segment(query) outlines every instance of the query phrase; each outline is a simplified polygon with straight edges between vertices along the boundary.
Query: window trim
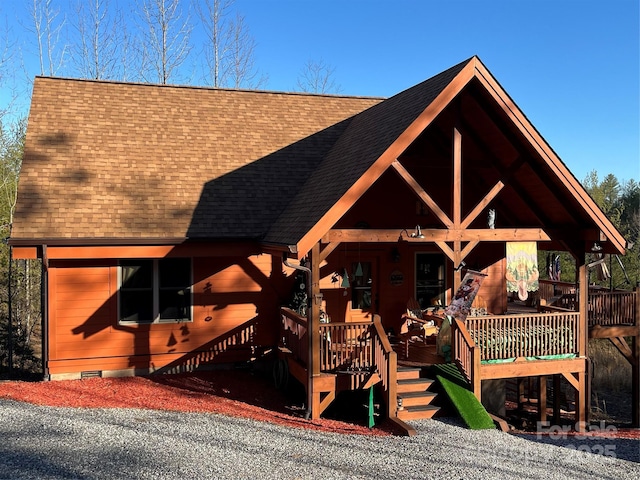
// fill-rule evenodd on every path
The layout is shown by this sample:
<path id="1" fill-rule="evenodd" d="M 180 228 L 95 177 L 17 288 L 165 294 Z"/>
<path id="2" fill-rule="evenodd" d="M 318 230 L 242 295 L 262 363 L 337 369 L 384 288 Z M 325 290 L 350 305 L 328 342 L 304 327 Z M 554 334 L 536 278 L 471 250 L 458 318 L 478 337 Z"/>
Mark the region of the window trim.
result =
<path id="1" fill-rule="evenodd" d="M 184 257 L 165 257 L 163 258 L 122 259 L 118 262 L 117 269 L 117 321 L 119 325 L 141 325 L 152 324 L 193 323 L 194 314 L 193 293 L 193 259 Z M 152 301 L 153 319 L 137 320 L 125 320 L 121 318 L 122 267 L 124 262 L 146 262 L 148 261 L 152 262 Z M 160 294 L 161 290 L 160 283 L 160 261 L 169 258 L 181 258 L 189 261 L 189 318 L 161 318 L 160 305 Z"/>

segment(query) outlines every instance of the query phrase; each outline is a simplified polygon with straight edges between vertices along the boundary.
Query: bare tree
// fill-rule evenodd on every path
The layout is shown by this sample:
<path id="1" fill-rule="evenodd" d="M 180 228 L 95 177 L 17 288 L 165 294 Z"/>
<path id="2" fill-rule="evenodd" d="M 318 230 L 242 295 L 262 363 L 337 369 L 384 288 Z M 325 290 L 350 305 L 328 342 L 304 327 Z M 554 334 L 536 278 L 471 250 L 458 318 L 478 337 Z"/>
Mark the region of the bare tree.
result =
<path id="1" fill-rule="evenodd" d="M 204 0 L 197 4 L 197 10 L 201 20 L 206 39 L 204 47 L 204 55 L 208 68 L 205 75 L 208 83 L 215 87 L 252 88 L 257 88 L 266 81 L 267 77 L 259 74 L 255 66 L 254 54 L 256 44 L 245 23 L 243 16 L 236 12 L 235 19 L 230 19 L 231 10 L 235 0 Z"/>
<path id="2" fill-rule="evenodd" d="M 180 0 L 140 0 L 140 12 L 143 23 L 141 54 L 141 63 L 140 74 L 145 81 L 152 81 L 164 84 L 174 81 L 177 75 L 177 71 L 187 58 L 191 49 L 190 38 L 192 27 L 189 22 L 189 14 L 184 12 L 180 7 Z"/>
<path id="3" fill-rule="evenodd" d="M 65 26 L 66 20 L 64 16 L 60 17 L 60 10 L 54 7 L 53 0 L 32 0 L 30 13 L 33 24 L 31 31 L 35 34 L 38 50 L 38 55 L 41 75 L 55 75 L 64 63 L 67 52 L 67 48 L 65 44 L 60 45 L 60 36 Z"/>
<path id="4" fill-rule="evenodd" d="M 325 63 L 322 59 L 318 62 L 310 60 L 306 63 L 298 77 L 297 82 L 298 89 L 303 92 L 318 93 L 339 93 L 341 89 L 340 85 L 336 84 L 333 78 L 335 72 L 335 68 Z"/>
<path id="5" fill-rule="evenodd" d="M 12 39 L 10 27 L 8 25 L 6 18 L 4 18 L 4 22 L 0 36 L 0 87 L 5 91 L 5 96 L 10 89 L 8 85 L 8 81 L 14 74 L 14 70 L 11 65 L 13 58 L 13 54 L 15 50 L 15 41 Z M 9 110 L 11 105 L 16 97 L 16 93 L 11 93 L 6 100 L 6 104 L 0 105 L 0 128 L 3 128 L 2 121 Z"/>
<path id="6" fill-rule="evenodd" d="M 204 49 L 204 55 L 208 69 L 206 75 L 208 82 L 215 87 L 220 87 L 226 85 L 228 70 L 226 67 L 229 44 L 230 30 L 226 19 L 235 0 L 204 0 L 195 4 L 198 15 L 201 19 L 204 33 L 207 40 Z"/>
<path id="7" fill-rule="evenodd" d="M 230 80 L 234 88 L 240 88 L 257 89 L 267 81 L 267 77 L 259 74 L 255 66 L 254 50 L 256 45 L 255 41 L 244 24 L 244 17 L 237 13 L 235 21 L 231 23 L 231 40 L 230 49 L 231 71 Z"/>
<path id="8" fill-rule="evenodd" d="M 121 35 L 123 22 L 119 11 L 114 12 L 110 11 L 110 0 L 76 0 L 76 12 L 77 16 L 75 26 L 78 32 L 78 42 L 72 50 L 72 60 L 82 78 L 99 79 L 112 79 L 119 78 L 119 47 L 123 48 Z"/>

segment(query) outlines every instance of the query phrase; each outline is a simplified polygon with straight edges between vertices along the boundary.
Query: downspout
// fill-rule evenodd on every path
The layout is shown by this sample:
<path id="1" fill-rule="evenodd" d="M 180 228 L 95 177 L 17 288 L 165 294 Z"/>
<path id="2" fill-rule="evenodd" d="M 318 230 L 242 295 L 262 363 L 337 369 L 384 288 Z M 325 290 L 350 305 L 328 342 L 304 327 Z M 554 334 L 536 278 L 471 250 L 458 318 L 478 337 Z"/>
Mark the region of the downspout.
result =
<path id="1" fill-rule="evenodd" d="M 312 294 L 311 288 L 312 278 L 312 270 L 302 265 L 289 263 L 288 258 L 286 253 L 283 253 L 282 261 L 285 266 L 307 273 L 307 280 L 306 284 L 307 290 L 307 311 L 308 333 L 308 348 L 307 371 L 308 376 L 307 381 L 307 406 L 304 418 L 308 420 L 311 416 L 312 394 L 312 357 L 313 337 L 311 329 L 312 319 L 312 310 L 310 307 L 310 301 Z"/>
<path id="2" fill-rule="evenodd" d="M 48 365 L 49 356 L 48 341 L 48 266 L 47 246 L 43 243 L 42 248 L 42 259 L 41 282 L 41 320 L 42 342 L 42 358 L 43 380 L 47 381 L 50 380 Z"/>

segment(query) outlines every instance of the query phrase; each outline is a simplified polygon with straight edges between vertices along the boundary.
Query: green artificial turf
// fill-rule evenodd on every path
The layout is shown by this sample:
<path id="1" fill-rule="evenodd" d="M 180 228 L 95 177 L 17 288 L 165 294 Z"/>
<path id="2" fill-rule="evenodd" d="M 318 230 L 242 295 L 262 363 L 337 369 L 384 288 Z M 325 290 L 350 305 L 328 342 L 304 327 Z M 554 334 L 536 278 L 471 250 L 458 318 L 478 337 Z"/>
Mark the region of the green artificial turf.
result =
<path id="1" fill-rule="evenodd" d="M 469 390 L 466 382 L 453 364 L 446 364 L 437 366 L 435 375 L 449 398 L 462 419 L 469 428 L 474 430 L 485 429 L 495 429 L 494 423 L 482 404 L 477 399 L 473 393 Z"/>

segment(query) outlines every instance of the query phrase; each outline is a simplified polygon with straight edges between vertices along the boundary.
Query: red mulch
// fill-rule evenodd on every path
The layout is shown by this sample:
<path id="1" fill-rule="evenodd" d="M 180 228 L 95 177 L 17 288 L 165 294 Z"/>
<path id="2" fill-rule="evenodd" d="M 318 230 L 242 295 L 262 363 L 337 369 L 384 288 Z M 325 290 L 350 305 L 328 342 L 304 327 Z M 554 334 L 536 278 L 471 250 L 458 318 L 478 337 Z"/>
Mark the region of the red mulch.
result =
<path id="1" fill-rule="evenodd" d="M 215 413 L 258 420 L 293 427 L 298 427 L 336 433 L 367 435 L 392 435 L 392 430 L 383 425 L 370 429 L 363 423 L 367 420 L 362 418 L 362 424 L 327 419 L 305 420 L 302 408 L 291 404 L 292 400 L 285 393 L 274 388 L 271 382 L 245 371 L 229 370 L 221 370 L 200 373 L 169 375 L 159 375 L 147 377 L 101 378 L 44 382 L 0 381 L 0 398 L 11 399 L 44 406 L 87 408 L 131 408 L 206 413 Z"/>

